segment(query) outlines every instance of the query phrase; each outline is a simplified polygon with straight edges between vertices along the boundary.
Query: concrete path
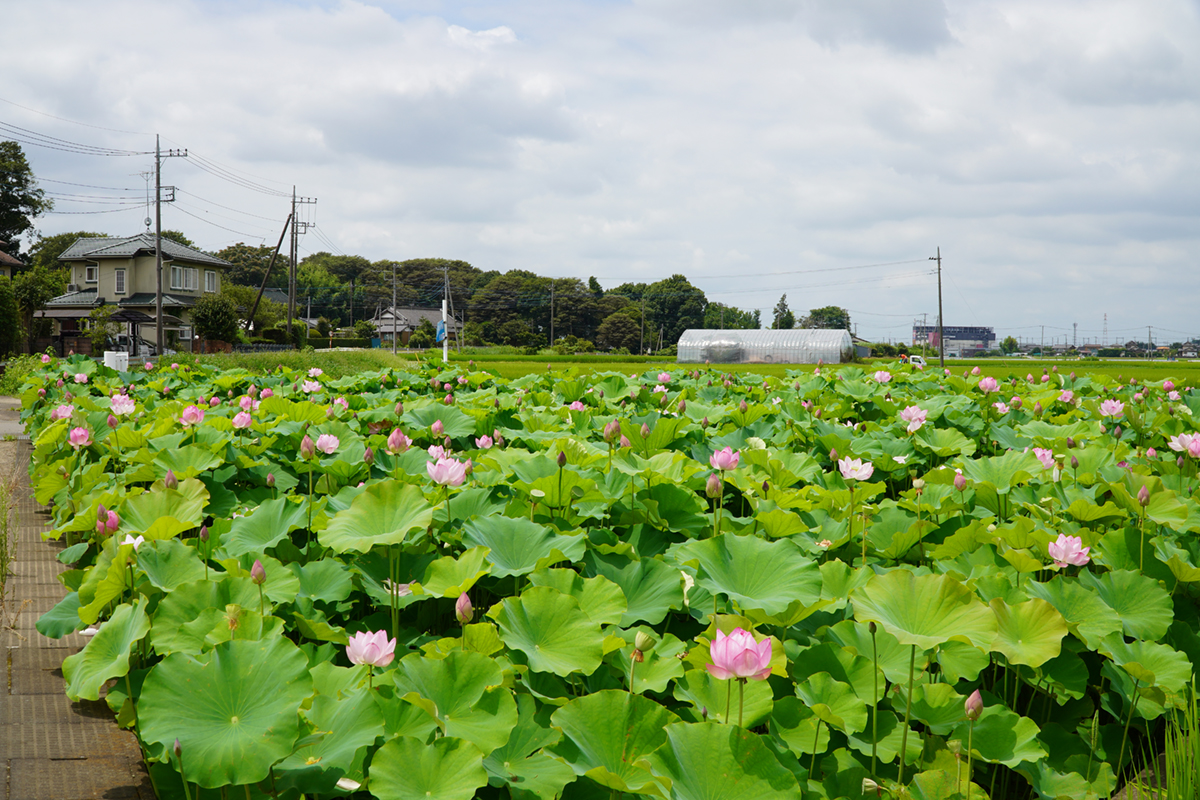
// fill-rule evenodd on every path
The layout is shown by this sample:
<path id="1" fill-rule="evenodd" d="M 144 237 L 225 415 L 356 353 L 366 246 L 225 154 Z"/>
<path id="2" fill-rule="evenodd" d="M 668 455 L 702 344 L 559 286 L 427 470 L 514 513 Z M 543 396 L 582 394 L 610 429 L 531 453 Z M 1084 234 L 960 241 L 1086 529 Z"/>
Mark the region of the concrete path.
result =
<path id="1" fill-rule="evenodd" d="M 54 558 L 62 547 L 42 540 L 40 533 L 52 527 L 50 514 L 34 498 L 27 471 L 31 448 L 18 419 L 19 401 L 0 396 L 0 480 L 13 486 L 16 552 L 0 613 L 0 782 L 0 800 L 82 800 L 87 797 L 114 800 L 153 800 L 154 795 L 142 764 L 140 750 L 133 734 L 118 728 L 106 704 L 102 701 L 73 703 L 66 698 L 60 666 L 64 658 L 81 650 L 86 640 L 75 634 L 56 641 L 39 635 L 33 625 L 67 593 L 55 576 L 67 568 Z"/>

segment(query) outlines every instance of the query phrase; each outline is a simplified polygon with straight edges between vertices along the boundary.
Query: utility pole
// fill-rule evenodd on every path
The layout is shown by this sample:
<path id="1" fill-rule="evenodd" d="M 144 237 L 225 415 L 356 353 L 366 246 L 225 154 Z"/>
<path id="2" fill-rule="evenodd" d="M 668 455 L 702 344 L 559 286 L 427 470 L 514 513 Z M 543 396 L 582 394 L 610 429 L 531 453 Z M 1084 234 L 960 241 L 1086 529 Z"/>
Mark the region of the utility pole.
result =
<path id="1" fill-rule="evenodd" d="M 1077 348 L 1078 344 L 1077 335 L 1077 330 L 1078 324 L 1076 321 L 1073 325 L 1073 333 L 1072 346 Z"/>
<path id="2" fill-rule="evenodd" d="M 163 154 L 160 145 L 160 138 L 156 133 L 155 166 L 155 190 L 156 194 L 155 211 L 156 293 L 156 354 L 161 357 L 164 351 L 163 310 L 163 266 L 161 236 L 161 212 L 162 196 L 161 169 L 162 159 L 170 157 L 187 157 L 187 151 L 172 149 Z"/>
<path id="3" fill-rule="evenodd" d="M 938 319 L 939 349 L 940 367 L 944 369 L 944 360 L 945 356 L 944 347 L 944 328 L 941 273 L 941 265 L 940 246 L 938 246 L 936 257 L 930 257 L 929 260 L 936 260 L 937 264 L 938 290 Z"/>
<path id="4" fill-rule="evenodd" d="M 551 277 L 550 298 L 550 347 L 554 347 L 554 304 L 555 294 L 554 279 Z"/>
<path id="5" fill-rule="evenodd" d="M 1044 325 L 1041 325 L 1041 337 L 1040 354 L 1043 358 L 1045 356 L 1044 349 Z"/>
<path id="6" fill-rule="evenodd" d="M 296 315 L 297 295 L 298 236 L 306 233 L 310 224 L 308 221 L 299 221 L 296 211 L 297 205 L 313 204 L 317 203 L 317 198 L 298 197 L 296 193 L 296 187 L 293 186 L 291 213 L 292 224 L 291 229 L 290 259 L 288 285 L 287 334 L 291 342 L 293 320 Z M 309 316 L 311 313 L 311 296 L 309 302 Z M 351 315 L 352 311 L 353 297 L 351 297 Z"/>
<path id="7" fill-rule="evenodd" d="M 1154 352 L 1152 343 L 1151 326 L 1147 326 L 1148 335 L 1147 344 L 1147 349 L 1151 360 L 1153 360 Z"/>
<path id="8" fill-rule="evenodd" d="M 644 346 L 645 314 L 645 305 L 644 294 L 641 300 L 641 325 L 639 341 L 639 355 L 644 355 L 645 351 Z"/>
<path id="9" fill-rule="evenodd" d="M 395 357 L 397 353 L 396 311 L 396 295 L 397 291 L 396 276 L 396 262 L 392 261 L 392 302 L 391 307 L 392 329 L 392 353 Z"/>

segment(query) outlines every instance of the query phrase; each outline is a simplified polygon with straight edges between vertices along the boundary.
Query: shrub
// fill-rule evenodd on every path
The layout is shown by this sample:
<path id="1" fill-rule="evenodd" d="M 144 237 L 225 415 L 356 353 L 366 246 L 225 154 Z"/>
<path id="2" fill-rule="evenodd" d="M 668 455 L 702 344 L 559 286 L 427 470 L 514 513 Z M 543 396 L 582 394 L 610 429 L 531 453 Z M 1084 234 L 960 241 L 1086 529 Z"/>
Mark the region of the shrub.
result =
<path id="1" fill-rule="evenodd" d="M 202 338 L 233 342 L 238 341 L 239 325 L 239 318 L 236 306 L 228 297 L 218 294 L 211 294 L 201 297 L 193 308 L 193 323 L 197 332 Z"/>

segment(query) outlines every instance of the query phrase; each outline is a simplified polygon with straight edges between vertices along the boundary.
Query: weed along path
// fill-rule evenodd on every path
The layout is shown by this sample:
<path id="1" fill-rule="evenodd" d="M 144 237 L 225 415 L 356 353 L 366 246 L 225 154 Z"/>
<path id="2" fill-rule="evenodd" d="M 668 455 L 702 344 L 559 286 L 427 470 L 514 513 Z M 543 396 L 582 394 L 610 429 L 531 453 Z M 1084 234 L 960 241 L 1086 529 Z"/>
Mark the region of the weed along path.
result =
<path id="1" fill-rule="evenodd" d="M 11 513 L 7 531 L 13 556 L 0 605 L 0 640 L 3 672 L 0 684 L 0 797 L 4 800 L 82 800 L 87 797 L 114 800 L 151 800 L 154 796 L 143 769 L 135 736 L 118 728 L 105 701 L 72 703 L 66 696 L 60 667 L 64 658 L 81 650 L 87 639 L 77 633 L 54 641 L 40 635 L 34 627 L 38 618 L 53 607 L 66 592 L 56 576 L 67 568 L 55 559 L 63 545 L 42 541 L 41 532 L 51 527 L 46 509 L 37 504 L 26 474 L 31 448 L 18 420 L 19 400 L 0 396 L 0 483 L 8 487 Z"/>

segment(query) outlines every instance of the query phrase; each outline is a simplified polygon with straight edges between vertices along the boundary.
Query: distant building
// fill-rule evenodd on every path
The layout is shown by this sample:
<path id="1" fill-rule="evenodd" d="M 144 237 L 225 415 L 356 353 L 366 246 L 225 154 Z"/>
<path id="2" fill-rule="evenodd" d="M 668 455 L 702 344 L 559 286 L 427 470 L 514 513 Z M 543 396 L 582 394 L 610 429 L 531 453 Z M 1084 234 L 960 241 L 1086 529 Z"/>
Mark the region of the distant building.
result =
<path id="1" fill-rule="evenodd" d="M 11 277 L 15 274 L 15 270 L 19 269 L 24 266 L 23 262 L 1 249 L 0 250 L 0 275 Z M 0 240 L 0 248 L 5 248 L 8 244 L 5 240 Z"/>
<path id="2" fill-rule="evenodd" d="M 966 357 L 997 348 L 997 339 L 993 328 L 978 326 L 944 326 L 945 346 L 945 354 L 949 356 Z M 915 348 L 927 344 L 935 350 L 939 349 L 939 333 L 936 325 L 914 325 L 912 343 Z"/>

